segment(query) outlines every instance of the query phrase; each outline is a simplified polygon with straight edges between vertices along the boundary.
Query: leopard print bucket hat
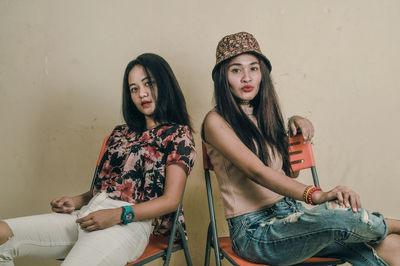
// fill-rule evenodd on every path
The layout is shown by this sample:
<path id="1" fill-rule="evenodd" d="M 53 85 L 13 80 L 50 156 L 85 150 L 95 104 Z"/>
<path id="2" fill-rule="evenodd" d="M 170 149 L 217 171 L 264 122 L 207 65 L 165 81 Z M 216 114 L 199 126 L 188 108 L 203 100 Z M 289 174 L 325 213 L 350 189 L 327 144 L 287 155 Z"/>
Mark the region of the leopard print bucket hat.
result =
<path id="1" fill-rule="evenodd" d="M 269 60 L 261 51 L 259 45 L 257 41 L 252 34 L 245 32 L 238 32 L 240 33 L 231 34 L 226 36 L 222 38 L 222 40 L 218 43 L 216 51 L 216 64 L 212 72 L 213 77 L 214 73 L 218 67 L 222 62 L 234 57 L 243 53 L 253 53 L 257 55 L 263 59 L 270 72 L 271 72 L 272 68 L 271 64 Z"/>

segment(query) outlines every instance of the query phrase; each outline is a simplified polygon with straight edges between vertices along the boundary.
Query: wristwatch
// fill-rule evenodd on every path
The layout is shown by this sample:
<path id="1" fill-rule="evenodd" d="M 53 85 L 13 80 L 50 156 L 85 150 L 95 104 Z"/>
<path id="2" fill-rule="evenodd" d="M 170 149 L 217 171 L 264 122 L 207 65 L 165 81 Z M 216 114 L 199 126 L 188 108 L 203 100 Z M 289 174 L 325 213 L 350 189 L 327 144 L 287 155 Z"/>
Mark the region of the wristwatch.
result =
<path id="1" fill-rule="evenodd" d="M 134 218 L 135 218 L 135 214 L 131 207 L 129 206 L 122 206 L 123 210 L 122 217 L 121 215 L 122 223 L 123 224 L 127 224 L 133 222 Z"/>

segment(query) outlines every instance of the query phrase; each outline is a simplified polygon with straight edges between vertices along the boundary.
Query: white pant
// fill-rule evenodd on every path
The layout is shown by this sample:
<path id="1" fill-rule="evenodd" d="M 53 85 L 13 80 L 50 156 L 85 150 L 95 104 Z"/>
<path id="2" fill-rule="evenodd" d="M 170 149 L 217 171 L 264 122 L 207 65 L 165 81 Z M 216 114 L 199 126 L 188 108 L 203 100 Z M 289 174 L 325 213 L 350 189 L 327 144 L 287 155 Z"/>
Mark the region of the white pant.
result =
<path id="1" fill-rule="evenodd" d="M 76 222 L 77 218 L 83 217 L 96 210 L 120 207 L 126 205 L 130 204 L 126 202 L 110 199 L 104 191 L 94 196 L 91 201 L 80 210 L 76 211 L 71 214 L 64 214 L 54 213 L 24 217 L 5 220 L 13 232 L 14 236 L 0 247 L 0 266 L 13 266 L 13 258 L 20 256 L 31 256 L 45 258 L 66 258 L 62 264 L 63 266 L 92 265 L 124 265 L 128 262 L 137 259 L 143 252 L 148 243 L 151 230 L 151 220 L 139 221 L 124 225 L 119 224 L 103 230 L 88 232 L 82 231 Z"/>

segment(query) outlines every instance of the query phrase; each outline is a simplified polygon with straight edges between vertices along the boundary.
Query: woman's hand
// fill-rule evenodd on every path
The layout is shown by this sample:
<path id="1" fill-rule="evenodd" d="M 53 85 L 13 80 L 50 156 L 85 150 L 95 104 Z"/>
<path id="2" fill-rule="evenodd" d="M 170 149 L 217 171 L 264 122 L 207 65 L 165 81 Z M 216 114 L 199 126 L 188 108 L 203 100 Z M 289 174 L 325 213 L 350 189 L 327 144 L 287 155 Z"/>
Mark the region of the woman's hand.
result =
<path id="1" fill-rule="evenodd" d="M 66 197 L 66 196 L 53 199 L 50 203 L 51 207 L 52 207 L 52 211 L 59 213 L 71 213 L 75 210 L 79 210 L 82 206 L 87 204 L 93 196 L 93 192 L 94 191 L 90 190 L 82 194 L 72 197 Z"/>
<path id="2" fill-rule="evenodd" d="M 91 213 L 86 216 L 76 220 L 76 222 L 80 225 L 81 229 L 87 232 L 91 232 L 92 231 L 105 229 L 114 225 L 121 223 L 121 217 L 123 212 L 123 208 L 115 208 L 111 209 L 107 209 L 95 211 Z"/>
<path id="3" fill-rule="evenodd" d="M 50 203 L 53 212 L 62 213 L 72 213 L 75 209 L 75 204 L 72 198 L 70 197 L 60 197 L 52 200 Z"/>
<path id="4" fill-rule="evenodd" d="M 338 186 L 328 192 L 316 191 L 312 194 L 312 201 L 317 204 L 321 204 L 327 201 L 336 200 L 340 207 L 352 208 L 353 212 L 357 212 L 361 211 L 361 203 L 360 196 L 356 192 L 349 188 L 344 186 Z"/>
<path id="5" fill-rule="evenodd" d="M 291 135 L 294 136 L 297 134 L 297 130 L 300 129 L 303 135 L 303 137 L 305 141 L 309 141 L 313 138 L 314 134 L 314 128 L 311 122 L 306 118 L 299 116 L 295 115 L 290 118 L 288 123 L 288 127 Z"/>

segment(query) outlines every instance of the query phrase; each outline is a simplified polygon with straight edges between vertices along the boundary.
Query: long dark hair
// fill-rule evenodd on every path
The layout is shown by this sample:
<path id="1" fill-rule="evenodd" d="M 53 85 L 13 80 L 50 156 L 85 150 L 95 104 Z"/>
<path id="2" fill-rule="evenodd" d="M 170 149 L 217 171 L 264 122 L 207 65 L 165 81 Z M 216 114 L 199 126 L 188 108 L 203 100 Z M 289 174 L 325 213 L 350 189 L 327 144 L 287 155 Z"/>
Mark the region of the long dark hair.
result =
<path id="1" fill-rule="evenodd" d="M 187 111 L 186 104 L 182 91 L 170 66 L 163 58 L 158 55 L 150 53 L 145 53 L 128 63 L 125 72 L 123 80 L 122 110 L 124 119 L 130 129 L 138 133 L 141 133 L 146 130 L 146 124 L 144 115 L 138 110 L 132 100 L 129 85 L 128 77 L 130 72 L 134 66 L 139 65 L 143 66 L 148 76 L 152 76 L 158 89 L 154 117 L 155 122 L 160 123 L 175 123 L 188 126 L 191 132 L 192 128 L 190 118 Z"/>
<path id="2" fill-rule="evenodd" d="M 238 99 L 232 94 L 227 77 L 229 59 L 219 65 L 213 73 L 214 87 L 214 93 L 217 112 L 228 122 L 242 142 L 268 166 L 270 163 L 270 155 L 266 146 L 266 142 L 271 146 L 272 156 L 277 151 L 281 157 L 283 162 L 283 169 L 286 175 L 290 175 L 291 171 L 288 150 L 288 140 L 283 119 L 280 108 L 278 99 L 271 79 L 269 70 L 262 58 L 252 53 L 254 55 L 258 57 L 262 76 L 259 92 L 256 96 L 250 103 L 254 107 L 253 113 L 257 120 L 258 125 L 256 126 L 243 111 L 238 103 Z"/>

